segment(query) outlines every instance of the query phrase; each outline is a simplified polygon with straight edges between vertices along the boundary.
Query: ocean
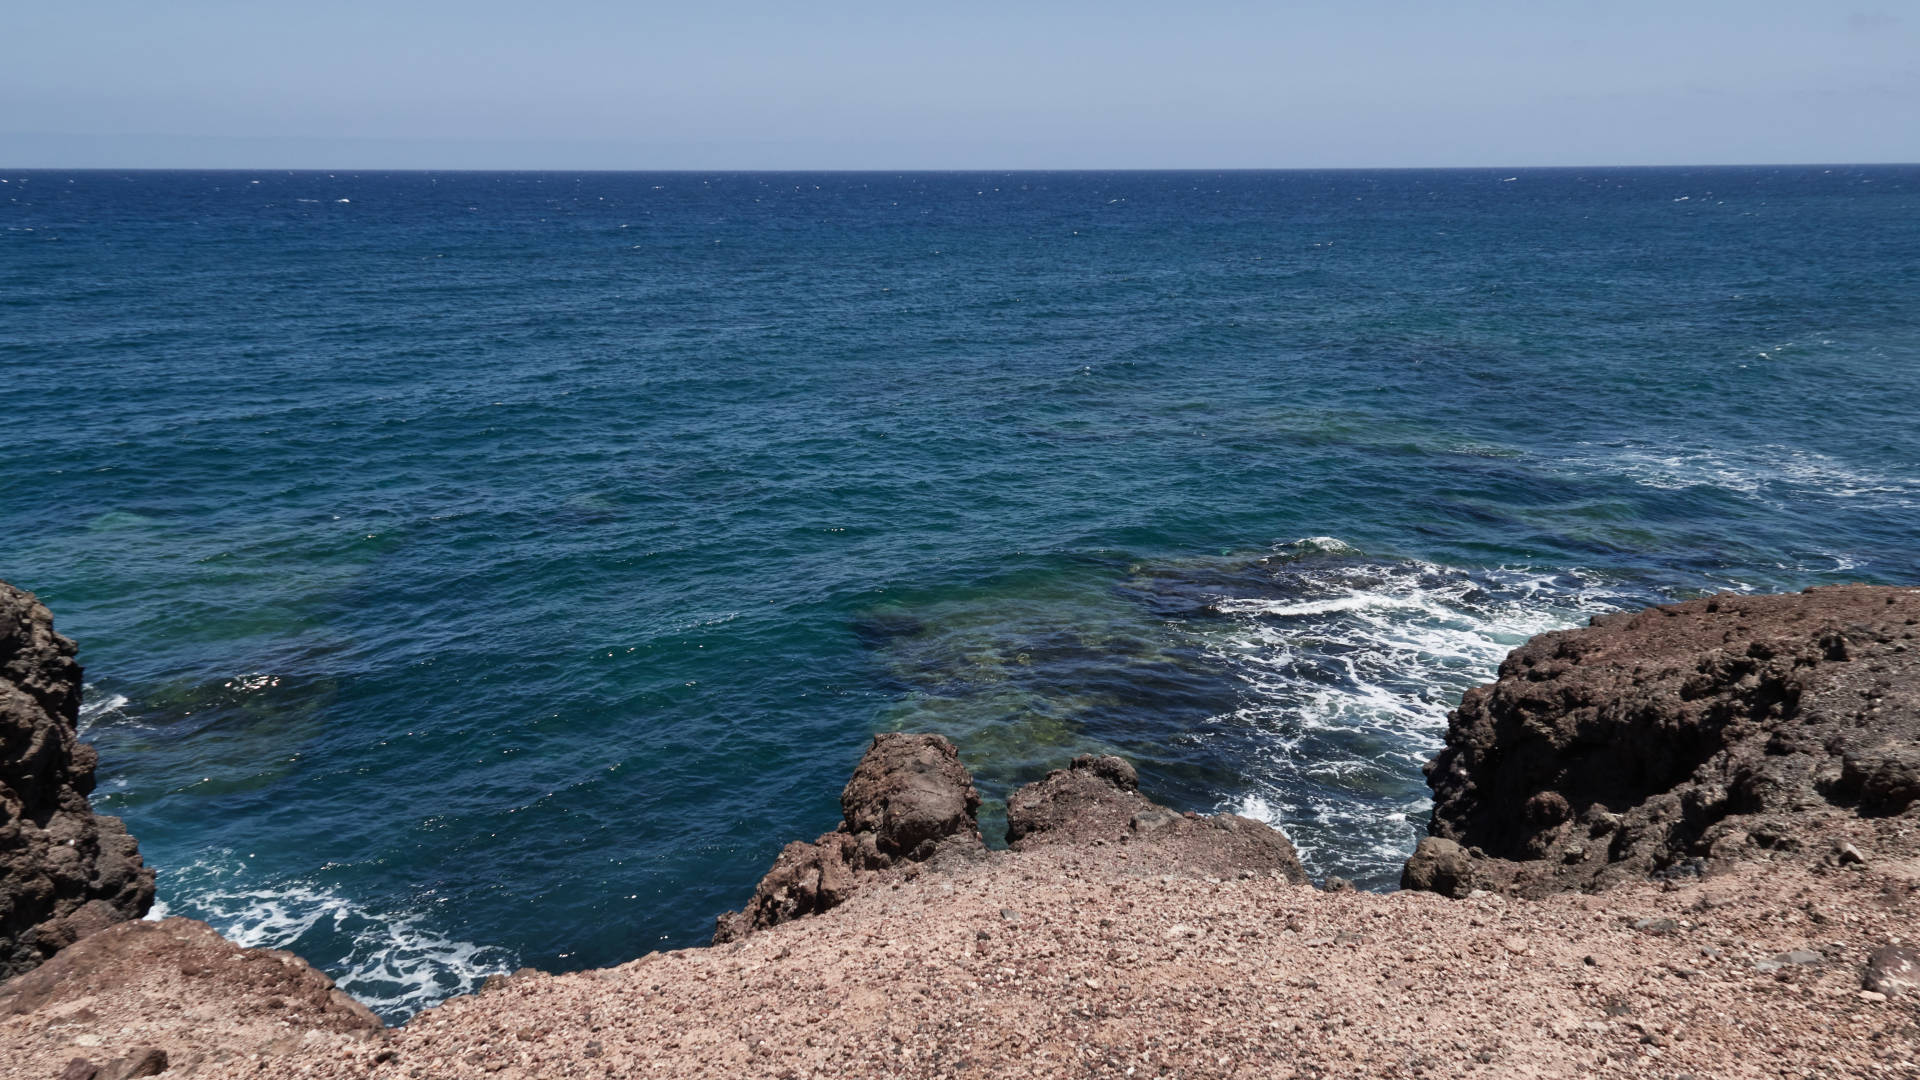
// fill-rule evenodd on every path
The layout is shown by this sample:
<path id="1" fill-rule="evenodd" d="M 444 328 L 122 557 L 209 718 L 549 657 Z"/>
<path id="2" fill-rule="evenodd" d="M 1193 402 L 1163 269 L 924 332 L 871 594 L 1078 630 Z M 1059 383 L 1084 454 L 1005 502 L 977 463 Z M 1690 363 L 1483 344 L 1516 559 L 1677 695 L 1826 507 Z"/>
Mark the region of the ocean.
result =
<path id="1" fill-rule="evenodd" d="M 41 595 L 88 672 L 83 732 L 102 752 L 96 807 L 125 818 L 159 875 L 160 910 L 206 919 L 241 942 L 295 949 L 392 1020 L 521 965 L 569 971 L 706 941 L 716 913 L 740 905 L 782 844 L 833 828 L 839 789 L 873 731 L 940 731 L 958 742 L 999 829 L 1006 792 L 1083 752 L 1118 752 L 1138 764 L 1146 793 L 1182 809 L 1247 813 L 1286 829 L 1312 872 L 1391 889 L 1429 807 L 1419 766 L 1441 745 L 1447 709 L 1525 637 L 1612 610 L 1713 592 L 1920 581 L 1920 167 L 919 174 L 0 172 L 0 577 Z"/>

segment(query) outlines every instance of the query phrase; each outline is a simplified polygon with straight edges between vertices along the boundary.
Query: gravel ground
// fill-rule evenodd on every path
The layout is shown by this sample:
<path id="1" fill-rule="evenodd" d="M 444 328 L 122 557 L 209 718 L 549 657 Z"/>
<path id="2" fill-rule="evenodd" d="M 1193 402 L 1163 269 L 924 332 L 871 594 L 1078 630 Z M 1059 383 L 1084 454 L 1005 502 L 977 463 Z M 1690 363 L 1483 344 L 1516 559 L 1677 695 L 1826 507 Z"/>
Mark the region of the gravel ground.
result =
<path id="1" fill-rule="evenodd" d="M 51 1080 L 75 1056 L 102 1061 L 150 1044 L 168 1050 L 175 1075 L 307 1077 L 1030 1077 L 1605 1076 L 1708 1077 L 1905 1076 L 1920 1073 L 1920 996 L 1863 997 L 1861 971 L 1871 950 L 1914 934 L 1920 859 L 1874 855 L 1866 866 L 1752 863 L 1710 878 L 1527 901 L 1486 894 L 1455 901 L 1427 893 L 1324 892 L 1270 878 L 1228 880 L 1155 874 L 1112 845 L 1044 848 L 924 875 L 728 945 L 652 955 L 615 968 L 561 975 L 524 974 L 478 996 L 456 999 L 387 1034 L 304 1032 L 292 1021 L 264 1040 L 258 1018 L 233 1002 L 234 1022 L 210 1015 L 221 991 L 201 978 L 190 1010 L 176 972 L 152 972 L 157 985 L 44 1006 L 0 1024 L 0 1075 Z M 1898 825 L 1861 823 L 1860 843 L 1906 841 Z"/>

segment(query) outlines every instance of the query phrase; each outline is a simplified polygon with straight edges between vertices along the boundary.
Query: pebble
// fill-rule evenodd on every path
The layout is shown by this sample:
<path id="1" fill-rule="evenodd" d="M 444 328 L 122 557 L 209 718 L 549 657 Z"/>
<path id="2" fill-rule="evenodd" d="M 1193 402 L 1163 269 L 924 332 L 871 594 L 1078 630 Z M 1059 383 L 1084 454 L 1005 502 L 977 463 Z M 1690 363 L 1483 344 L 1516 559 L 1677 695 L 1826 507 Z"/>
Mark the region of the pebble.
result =
<path id="1" fill-rule="evenodd" d="M 1821 963 L 1825 958 L 1821 953 L 1809 950 L 1793 950 L 1773 955 L 1772 957 L 1754 962 L 1753 966 L 1755 970 L 1764 972 L 1773 971 L 1792 965 L 1808 965 Z"/>

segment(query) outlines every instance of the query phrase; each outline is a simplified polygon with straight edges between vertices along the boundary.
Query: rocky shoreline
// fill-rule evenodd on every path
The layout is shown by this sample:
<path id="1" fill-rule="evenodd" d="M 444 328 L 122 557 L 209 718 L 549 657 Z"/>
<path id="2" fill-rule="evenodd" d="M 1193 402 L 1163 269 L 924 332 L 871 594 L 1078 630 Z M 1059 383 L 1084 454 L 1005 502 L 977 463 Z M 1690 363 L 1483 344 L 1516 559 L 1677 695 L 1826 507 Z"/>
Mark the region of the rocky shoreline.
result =
<path id="1" fill-rule="evenodd" d="M 294 955 L 239 947 L 192 920 L 143 921 L 153 882 L 123 828 L 86 810 L 93 757 L 74 737 L 79 675 L 73 649 L 30 595 L 0 586 L 0 859 L 1 947 L 15 977 L 0 983 L 0 1077 L 112 1080 L 141 1075 L 369 1077 L 918 1076 L 1905 1076 L 1920 1072 L 1920 732 L 1920 590 L 1849 585 L 1767 598 L 1723 595 L 1616 616 L 1528 641 L 1451 715 L 1446 748 L 1429 768 L 1434 817 L 1395 894 L 1312 888 L 1286 836 L 1258 820 L 1175 812 L 1150 800 L 1123 759 L 1080 757 L 1009 798 L 1007 851 L 988 851 L 978 831 L 979 797 L 956 750 L 938 735 L 877 735 L 843 792 L 840 828 L 785 848 L 741 911 L 719 916 L 713 945 L 566 975 L 521 972 L 389 1029 Z"/>

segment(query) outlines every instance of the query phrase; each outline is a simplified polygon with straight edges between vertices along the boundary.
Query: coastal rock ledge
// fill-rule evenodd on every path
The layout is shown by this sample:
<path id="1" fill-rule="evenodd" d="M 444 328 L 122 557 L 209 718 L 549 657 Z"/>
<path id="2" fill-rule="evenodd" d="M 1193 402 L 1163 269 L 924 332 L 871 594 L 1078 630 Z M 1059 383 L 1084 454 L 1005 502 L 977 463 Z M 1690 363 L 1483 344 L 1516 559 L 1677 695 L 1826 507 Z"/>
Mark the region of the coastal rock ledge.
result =
<path id="1" fill-rule="evenodd" d="M 94 814 L 87 798 L 93 788 L 97 754 L 77 736 L 82 677 L 74 642 L 54 631 L 51 613 L 31 594 L 0 581 L 0 981 L 27 972 L 82 937 L 146 913 L 154 899 L 154 872 L 144 866 L 135 842 L 118 818 Z"/>
<path id="2" fill-rule="evenodd" d="M 977 825 L 980 797 L 954 745 L 941 735 L 886 733 L 876 735 L 842 793 L 843 823 L 811 843 L 789 843 L 759 884 L 744 910 L 719 916 L 713 943 L 735 942 L 756 931 L 839 906 L 861 891 L 912 880 L 926 871 L 951 871 L 965 864 L 993 861 Z M 1008 804 L 1008 840 L 1014 852 L 1056 845 L 1127 847 L 1116 859 L 1142 872 L 1273 878 L 1295 884 L 1306 884 L 1307 876 L 1286 836 L 1267 824 L 1227 813 L 1208 817 L 1179 813 L 1141 796 L 1134 767 L 1119 757 L 1085 755 L 1012 794 Z"/>
<path id="3" fill-rule="evenodd" d="M 1402 885 L 1459 896 L 1477 888 L 1534 896 L 1565 890 L 1596 891 L 1628 881 L 1696 876 L 1739 861 L 1805 859 L 1847 864 L 1911 828 L 1920 786 L 1920 589 L 1837 585 L 1793 595 L 1720 595 L 1593 619 L 1587 628 L 1541 634 L 1509 654 L 1493 684 L 1468 691 L 1451 717 L 1445 748 L 1426 769 L 1435 798 L 1430 832 L 1406 867 Z"/>

